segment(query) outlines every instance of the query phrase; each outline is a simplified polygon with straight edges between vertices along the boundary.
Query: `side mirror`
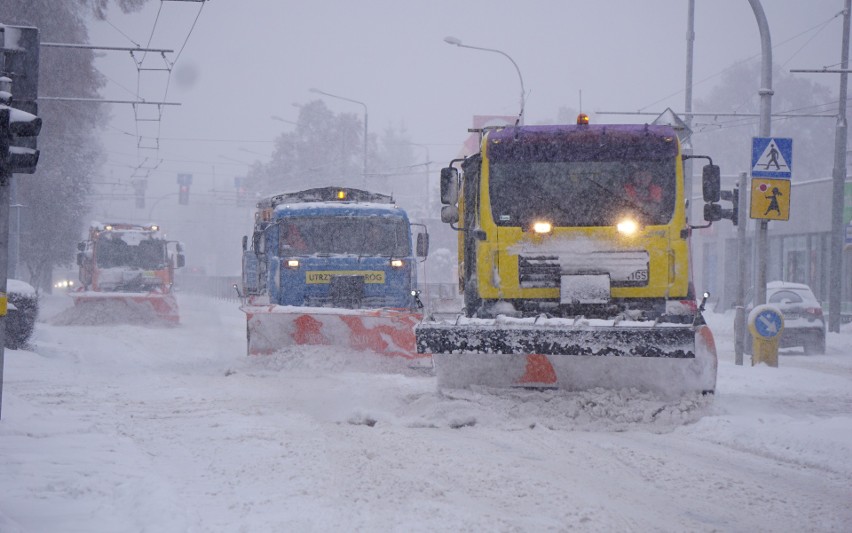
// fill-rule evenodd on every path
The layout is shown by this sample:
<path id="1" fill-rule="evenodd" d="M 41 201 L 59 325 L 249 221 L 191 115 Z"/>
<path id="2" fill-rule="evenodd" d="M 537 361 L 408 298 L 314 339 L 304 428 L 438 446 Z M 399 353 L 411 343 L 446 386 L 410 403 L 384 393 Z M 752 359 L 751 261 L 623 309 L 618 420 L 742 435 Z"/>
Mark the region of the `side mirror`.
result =
<path id="1" fill-rule="evenodd" d="M 703 198 L 706 203 L 714 203 L 719 202 L 720 198 L 721 185 L 720 182 L 720 168 L 716 165 L 709 164 L 703 167 L 702 182 Z"/>
<path id="2" fill-rule="evenodd" d="M 248 238 L 247 236 L 243 236 L 242 239 L 242 250 L 243 252 L 247 251 L 248 243 Z"/>
<path id="3" fill-rule="evenodd" d="M 76 262 L 78 266 L 83 266 L 85 254 L 79 251 L 76 255 Z"/>
<path id="4" fill-rule="evenodd" d="M 459 176 L 457 168 L 452 167 L 441 168 L 440 183 L 441 203 L 445 205 L 455 205 L 458 201 L 459 190 L 458 181 Z"/>
<path id="5" fill-rule="evenodd" d="M 459 222 L 459 214 L 458 207 L 454 205 L 444 205 L 441 210 L 441 221 L 445 223 L 453 224 Z"/>
<path id="6" fill-rule="evenodd" d="M 85 241 L 83 242 L 78 242 L 77 247 L 78 251 L 82 252 L 85 251 L 86 247 L 86 243 Z"/>
<path id="7" fill-rule="evenodd" d="M 419 257 L 427 257 L 429 248 L 429 233 L 418 233 L 417 237 L 416 248 L 416 255 Z"/>
<path id="8" fill-rule="evenodd" d="M 177 268 L 181 268 L 185 266 L 185 258 L 184 254 L 180 253 L 181 254 L 177 254 L 176 267 Z"/>

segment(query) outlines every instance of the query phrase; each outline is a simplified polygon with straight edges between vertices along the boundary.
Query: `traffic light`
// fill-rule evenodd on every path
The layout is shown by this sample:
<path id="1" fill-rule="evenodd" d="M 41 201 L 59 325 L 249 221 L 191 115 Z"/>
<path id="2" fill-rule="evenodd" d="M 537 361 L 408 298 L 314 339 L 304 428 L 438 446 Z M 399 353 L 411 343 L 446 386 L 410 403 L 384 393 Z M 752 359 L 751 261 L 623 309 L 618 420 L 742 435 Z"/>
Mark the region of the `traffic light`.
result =
<path id="1" fill-rule="evenodd" d="M 192 182 L 192 174 L 177 174 L 177 182 L 179 186 L 179 196 L 178 200 L 180 205 L 189 205 L 189 198 L 190 186 Z"/>
<path id="2" fill-rule="evenodd" d="M 38 162 L 37 137 L 40 132 L 42 121 L 37 115 L 39 51 L 40 41 L 38 28 L 30 27 L 0 25 L 0 52 L 2 56 L 0 78 L 0 169 L 5 173 L 34 173 Z"/>
<path id="3" fill-rule="evenodd" d="M 705 221 L 712 222 L 718 221 L 722 219 L 730 219 L 736 227 L 738 223 L 739 211 L 739 187 L 732 190 L 723 190 L 719 191 L 720 200 L 726 201 L 730 201 L 732 205 L 730 209 L 724 208 L 719 203 L 706 203 L 704 206 L 704 217 Z"/>
<path id="4" fill-rule="evenodd" d="M 188 205 L 189 201 L 189 185 L 180 185 L 179 190 L 179 205 Z"/>
<path id="5" fill-rule="evenodd" d="M 0 104 L 0 170 L 4 174 L 22 173 L 31 174 L 35 172 L 39 157 L 39 150 L 19 144 L 35 144 L 35 138 L 40 132 L 42 122 L 40 118 L 24 111 Z"/>
<path id="6" fill-rule="evenodd" d="M 737 187 L 730 191 L 725 190 L 721 191 L 721 200 L 730 201 L 732 204 L 732 209 L 722 209 L 722 218 L 727 218 L 731 220 L 735 226 L 738 224 L 739 202 L 739 188 Z"/>
<path id="7" fill-rule="evenodd" d="M 236 191 L 236 206 L 241 207 L 246 205 L 246 195 L 245 178 L 243 177 L 234 177 L 234 184 Z"/>
<path id="8" fill-rule="evenodd" d="M 35 105 L 38 98 L 38 76 L 40 41 L 38 29 L 34 27 L 14 26 L 0 24 L 0 43 L 5 61 L 3 68 L 4 75 L 12 80 L 15 98 L 17 103 L 16 107 L 33 114 L 38 114 Z"/>

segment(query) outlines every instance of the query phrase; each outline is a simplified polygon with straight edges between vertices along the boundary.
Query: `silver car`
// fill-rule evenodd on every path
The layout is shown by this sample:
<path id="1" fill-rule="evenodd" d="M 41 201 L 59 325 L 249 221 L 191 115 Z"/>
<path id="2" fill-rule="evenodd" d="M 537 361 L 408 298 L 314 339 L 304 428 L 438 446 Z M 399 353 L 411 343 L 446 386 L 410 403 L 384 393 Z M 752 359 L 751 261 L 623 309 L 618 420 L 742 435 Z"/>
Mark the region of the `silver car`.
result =
<path id="1" fill-rule="evenodd" d="M 808 285 L 782 281 L 767 282 L 767 303 L 775 306 L 781 310 L 784 318 L 784 328 L 780 339 L 779 348 L 785 348 L 803 347 L 805 353 L 812 354 L 824 354 L 826 347 L 826 326 L 821 305 Z M 748 332 L 745 341 L 745 353 L 752 353 L 752 337 Z M 746 313 L 750 312 L 754 304 L 749 303 L 746 308 Z"/>

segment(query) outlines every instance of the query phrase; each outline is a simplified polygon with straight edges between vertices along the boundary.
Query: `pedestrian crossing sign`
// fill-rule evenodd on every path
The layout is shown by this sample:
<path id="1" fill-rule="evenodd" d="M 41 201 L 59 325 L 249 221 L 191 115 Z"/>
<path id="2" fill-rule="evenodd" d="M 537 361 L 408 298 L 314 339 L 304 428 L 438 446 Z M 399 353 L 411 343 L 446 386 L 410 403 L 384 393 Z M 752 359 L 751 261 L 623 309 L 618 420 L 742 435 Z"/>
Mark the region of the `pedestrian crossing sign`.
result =
<path id="1" fill-rule="evenodd" d="M 750 218 L 768 220 L 789 220 L 790 206 L 791 179 L 774 179 L 752 178 L 751 189 Z"/>
<path id="2" fill-rule="evenodd" d="M 753 137 L 752 146 L 751 175 L 754 177 L 791 179 L 792 171 L 792 138 Z"/>

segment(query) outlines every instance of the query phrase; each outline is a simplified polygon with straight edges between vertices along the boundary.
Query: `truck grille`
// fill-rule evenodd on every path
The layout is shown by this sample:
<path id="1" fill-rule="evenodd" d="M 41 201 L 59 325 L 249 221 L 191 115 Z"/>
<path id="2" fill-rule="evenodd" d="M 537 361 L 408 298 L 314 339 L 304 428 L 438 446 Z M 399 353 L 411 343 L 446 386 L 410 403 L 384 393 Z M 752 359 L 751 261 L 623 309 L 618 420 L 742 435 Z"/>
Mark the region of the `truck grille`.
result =
<path id="1" fill-rule="evenodd" d="M 558 256 L 518 256 L 519 284 L 521 288 L 556 288 L 560 286 L 561 267 Z"/>
<path id="2" fill-rule="evenodd" d="M 551 255 L 518 255 L 518 264 L 519 286 L 523 288 L 559 288 L 562 274 L 571 274 L 604 272 L 610 275 L 612 287 L 643 287 L 648 285 L 649 259 L 647 251 L 621 251 L 617 252 L 600 251 L 596 252 Z"/>

